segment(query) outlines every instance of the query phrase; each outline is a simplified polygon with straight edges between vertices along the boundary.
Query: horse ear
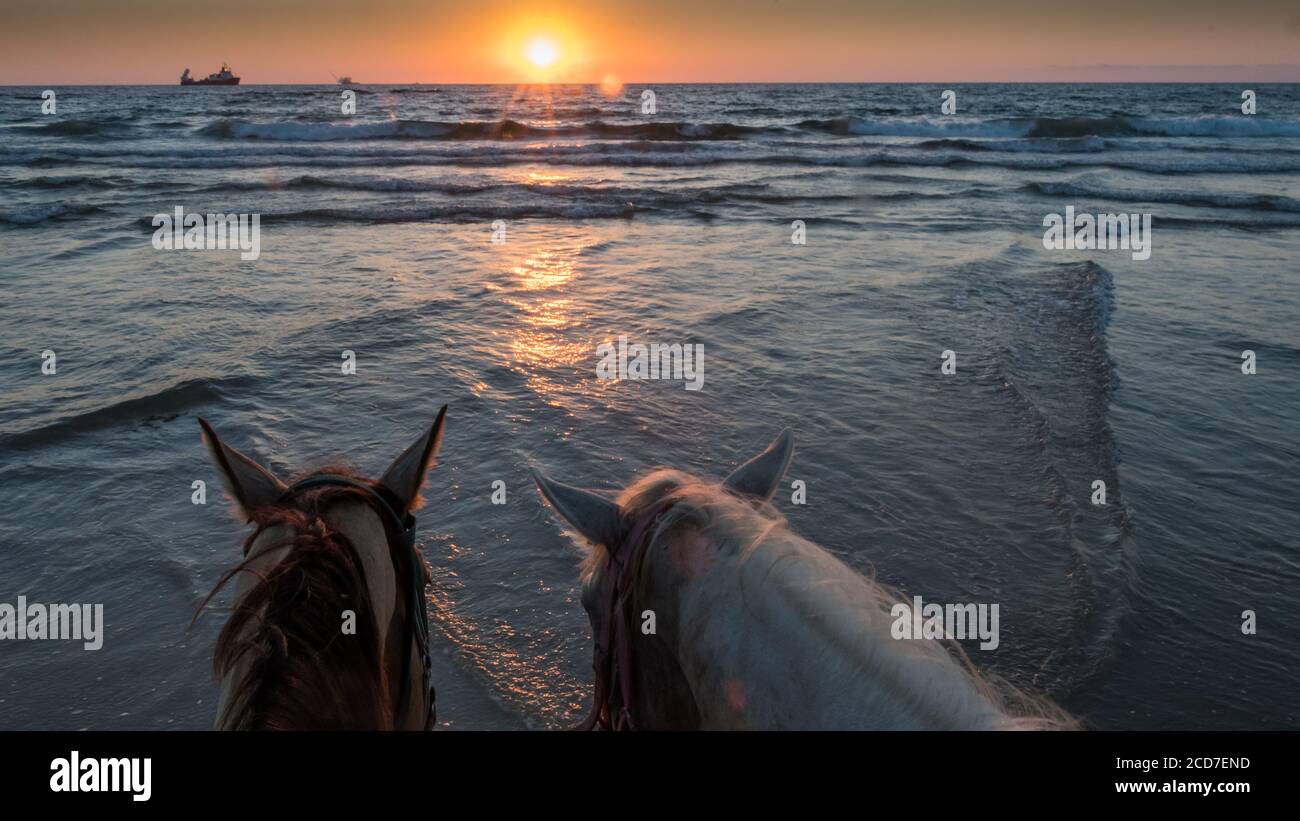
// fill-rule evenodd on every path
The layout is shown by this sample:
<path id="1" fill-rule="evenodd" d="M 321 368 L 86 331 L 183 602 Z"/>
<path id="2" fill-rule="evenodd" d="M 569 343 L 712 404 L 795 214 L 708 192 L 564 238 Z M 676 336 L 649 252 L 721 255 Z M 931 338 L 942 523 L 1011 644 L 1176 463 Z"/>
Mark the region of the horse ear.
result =
<path id="1" fill-rule="evenodd" d="M 442 442 L 445 416 L 447 409 L 445 404 L 440 410 L 431 428 L 396 458 L 378 481 L 395 496 L 400 506 L 399 513 L 418 508 L 420 503 L 419 492 L 425 480 L 428 470 L 433 467 Z"/>
<path id="2" fill-rule="evenodd" d="M 552 480 L 534 467 L 532 475 L 542 495 L 555 510 L 562 517 L 589 541 L 611 548 L 617 547 L 624 535 L 623 515 L 617 504 L 597 494 Z"/>
<path id="3" fill-rule="evenodd" d="M 793 436 L 790 429 L 786 427 L 763 452 L 736 468 L 722 483 L 725 488 L 758 503 L 764 503 L 771 499 L 790 464 L 793 453 Z"/>
<path id="4" fill-rule="evenodd" d="M 211 457 L 222 477 L 223 483 L 245 516 L 251 520 L 251 511 L 272 505 L 287 488 L 272 472 L 237 450 L 225 444 L 206 420 L 199 417 L 199 423 L 203 431 L 202 438 L 208 449 Z"/>

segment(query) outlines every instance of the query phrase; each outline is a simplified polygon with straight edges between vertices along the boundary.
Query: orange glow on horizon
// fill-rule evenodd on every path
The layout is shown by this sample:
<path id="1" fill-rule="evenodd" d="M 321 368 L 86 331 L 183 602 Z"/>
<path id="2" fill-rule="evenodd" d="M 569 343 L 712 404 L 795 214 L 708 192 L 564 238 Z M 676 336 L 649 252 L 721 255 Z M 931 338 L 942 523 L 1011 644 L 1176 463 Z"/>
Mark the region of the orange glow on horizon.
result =
<path id="1" fill-rule="evenodd" d="M 331 68 L 341 66 L 368 83 L 601 83 L 609 75 L 630 84 L 685 82 L 806 82 L 1187 81 L 1249 77 L 1294 82 L 1300 74 L 1294 47 L 1300 20 L 1292 0 L 1244 0 L 1228 9 L 1200 0 L 1094 0 L 1091 7 L 1096 18 L 1126 21 L 1103 38 L 1062 38 L 1078 25 L 1077 11 L 1067 4 L 1047 5 L 1028 13 L 1022 0 L 937 0 L 925 4 L 902 0 L 802 0 L 797 5 L 736 0 L 471 0 L 370 0 L 365 15 L 356 15 L 355 0 L 222 0 L 223 13 L 196 26 L 191 7 L 160 2 L 104 3 L 100 0 L 10 0 L 0 32 L 0 82 L 11 84 L 174 84 L 185 66 L 202 76 L 228 60 L 245 85 L 315 83 L 332 85 Z"/>

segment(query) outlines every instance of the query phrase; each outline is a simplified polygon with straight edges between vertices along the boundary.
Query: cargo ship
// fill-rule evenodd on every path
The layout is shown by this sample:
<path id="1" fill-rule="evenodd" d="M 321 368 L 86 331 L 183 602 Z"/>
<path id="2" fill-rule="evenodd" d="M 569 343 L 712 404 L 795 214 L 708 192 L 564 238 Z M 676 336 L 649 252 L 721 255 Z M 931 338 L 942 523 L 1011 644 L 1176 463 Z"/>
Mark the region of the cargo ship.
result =
<path id="1" fill-rule="evenodd" d="M 210 74 L 205 78 L 197 80 L 191 77 L 189 68 L 185 69 L 180 79 L 180 85 L 185 86 L 198 85 L 205 86 L 212 85 L 231 86 L 239 84 L 241 78 L 233 74 L 228 64 L 223 62 L 220 72 Z"/>

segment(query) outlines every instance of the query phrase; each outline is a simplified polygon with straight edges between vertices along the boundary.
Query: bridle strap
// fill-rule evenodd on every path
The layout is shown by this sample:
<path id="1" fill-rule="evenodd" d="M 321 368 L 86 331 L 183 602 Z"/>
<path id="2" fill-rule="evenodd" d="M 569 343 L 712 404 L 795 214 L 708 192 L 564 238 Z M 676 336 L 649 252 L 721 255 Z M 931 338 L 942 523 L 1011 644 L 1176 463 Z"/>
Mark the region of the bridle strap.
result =
<path id="1" fill-rule="evenodd" d="M 599 728 L 607 730 L 634 730 L 639 728 L 632 712 L 635 701 L 634 655 L 631 606 L 633 601 L 641 548 L 647 537 L 662 516 L 674 505 L 676 500 L 668 499 L 657 503 L 637 519 L 623 540 L 609 551 L 609 561 L 606 571 L 610 578 L 600 636 L 596 637 L 593 668 L 595 673 L 593 705 L 590 714 L 575 730 L 587 731 Z M 616 716 L 610 713 L 612 699 L 616 692 L 619 697 L 620 708 Z"/>
<path id="2" fill-rule="evenodd" d="M 416 518 L 410 514 L 400 515 L 384 494 L 372 484 L 342 474 L 319 474 L 299 481 L 284 491 L 277 500 L 277 504 L 286 504 L 303 491 L 325 486 L 346 486 L 364 491 L 400 536 L 405 554 L 409 557 L 408 608 L 407 629 L 404 633 L 404 644 L 398 701 L 394 710 L 394 727 L 399 727 L 406 717 L 407 707 L 410 698 L 411 644 L 415 643 L 421 653 L 425 683 L 428 687 L 428 713 L 425 723 L 427 729 L 435 722 L 435 693 L 430 681 L 431 662 L 428 650 L 428 621 L 423 594 L 423 569 L 419 555 L 415 548 Z M 393 561 L 395 571 L 399 566 Z"/>
<path id="3" fill-rule="evenodd" d="M 285 490 L 277 499 L 277 504 L 284 504 L 303 491 L 319 486 L 348 486 L 364 491 L 380 508 L 387 516 L 388 520 L 395 525 L 397 532 L 406 538 L 408 530 L 413 537 L 415 518 L 408 514 L 404 517 L 399 515 L 388 499 L 371 484 L 348 476 L 337 474 L 319 474 L 299 481 Z"/>

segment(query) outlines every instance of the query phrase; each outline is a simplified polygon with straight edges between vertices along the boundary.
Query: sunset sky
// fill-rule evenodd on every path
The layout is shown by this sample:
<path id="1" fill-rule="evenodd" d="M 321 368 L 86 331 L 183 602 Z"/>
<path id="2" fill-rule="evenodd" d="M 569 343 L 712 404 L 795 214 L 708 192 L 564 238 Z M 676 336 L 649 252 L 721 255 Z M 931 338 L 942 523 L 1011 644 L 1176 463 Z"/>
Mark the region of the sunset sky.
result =
<path id="1" fill-rule="evenodd" d="M 185 66 L 201 77 L 228 60 L 246 83 L 329 83 L 332 73 L 352 75 L 358 82 L 509 83 L 530 80 L 599 82 L 611 74 L 626 82 L 902 81 L 1300 81 L 1300 4 L 1293 0 L 1238 0 L 1232 3 L 1179 0 L 1032 2 L 1025 0 L 645 0 L 541 3 L 483 0 L 218 0 L 0 0 L 0 84 L 172 84 Z"/>

